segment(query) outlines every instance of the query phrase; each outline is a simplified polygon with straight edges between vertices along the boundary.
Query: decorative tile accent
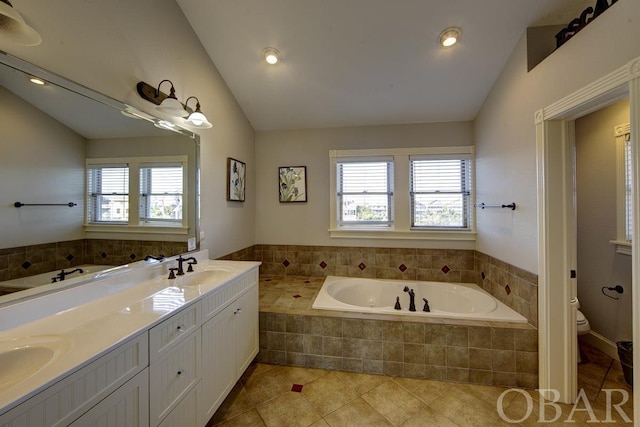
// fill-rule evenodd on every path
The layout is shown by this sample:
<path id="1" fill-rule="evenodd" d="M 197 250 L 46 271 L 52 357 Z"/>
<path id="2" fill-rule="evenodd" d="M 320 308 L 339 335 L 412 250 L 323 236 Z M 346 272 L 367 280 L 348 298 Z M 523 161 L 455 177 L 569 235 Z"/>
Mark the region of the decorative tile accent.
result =
<path id="1" fill-rule="evenodd" d="M 481 277 L 483 281 L 486 277 L 486 276 L 483 270 L 481 273 Z"/>
<path id="2" fill-rule="evenodd" d="M 402 264 L 398 267 L 401 272 L 404 272 L 409 268 L 403 264 Z"/>
<path id="3" fill-rule="evenodd" d="M 26 270 L 32 265 L 29 261 L 25 261 L 21 266 L 22 268 Z"/>
<path id="4" fill-rule="evenodd" d="M 505 287 L 505 291 L 507 295 L 510 295 L 511 294 L 511 290 L 508 284 Z"/>
<path id="5" fill-rule="evenodd" d="M 130 259 L 132 260 L 136 259 L 137 256 L 133 253 L 132 252 L 129 256 Z"/>
<path id="6" fill-rule="evenodd" d="M 362 270 L 366 269 L 366 265 L 364 263 L 360 263 L 358 266 L 359 269 Z"/>
<path id="7" fill-rule="evenodd" d="M 289 261 L 285 259 L 282 264 L 286 267 L 287 267 L 291 264 L 290 263 Z"/>
<path id="8" fill-rule="evenodd" d="M 446 265 L 444 265 L 441 269 L 441 271 L 445 274 L 449 273 L 452 270 Z"/>
<path id="9" fill-rule="evenodd" d="M 105 259 L 106 259 L 108 255 L 104 252 L 102 252 L 101 255 L 102 258 Z"/>
<path id="10" fill-rule="evenodd" d="M 309 280 L 305 280 L 304 283 L 307 284 L 312 282 Z"/>
<path id="11" fill-rule="evenodd" d="M 322 269 L 325 269 L 326 268 L 328 264 L 326 262 L 322 261 L 319 265 Z"/>
<path id="12" fill-rule="evenodd" d="M 303 387 L 303 385 L 299 384 L 293 384 L 291 391 L 300 393 L 302 391 Z"/>
<path id="13" fill-rule="evenodd" d="M 74 259 L 74 256 L 72 254 L 68 254 L 66 257 L 67 260 L 70 261 Z"/>
<path id="14" fill-rule="evenodd" d="M 302 296 L 298 294 L 294 295 L 293 294 L 293 298 L 297 298 L 295 299 L 300 298 L 302 297 Z"/>

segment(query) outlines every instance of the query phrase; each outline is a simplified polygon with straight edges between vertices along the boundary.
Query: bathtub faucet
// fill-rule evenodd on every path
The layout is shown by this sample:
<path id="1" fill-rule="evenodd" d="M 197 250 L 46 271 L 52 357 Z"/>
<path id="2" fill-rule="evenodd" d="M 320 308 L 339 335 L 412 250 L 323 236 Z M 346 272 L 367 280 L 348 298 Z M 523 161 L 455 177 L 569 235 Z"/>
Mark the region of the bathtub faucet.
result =
<path id="1" fill-rule="evenodd" d="M 65 271 L 63 268 L 56 276 L 52 278 L 52 282 L 50 283 L 56 283 L 56 282 L 65 280 L 66 276 L 67 276 L 76 272 L 83 273 L 84 273 L 84 270 L 80 268 L 76 268 L 76 269 L 69 271 Z"/>
<path id="2" fill-rule="evenodd" d="M 413 311 L 414 312 L 416 311 L 415 302 L 415 293 L 413 289 L 411 289 L 407 286 L 405 286 L 403 290 L 403 291 L 408 293 L 410 298 L 410 302 L 409 311 Z"/>
<path id="3" fill-rule="evenodd" d="M 430 312 L 430 309 L 428 301 L 426 298 L 423 298 L 424 304 L 423 311 L 426 312 Z"/>

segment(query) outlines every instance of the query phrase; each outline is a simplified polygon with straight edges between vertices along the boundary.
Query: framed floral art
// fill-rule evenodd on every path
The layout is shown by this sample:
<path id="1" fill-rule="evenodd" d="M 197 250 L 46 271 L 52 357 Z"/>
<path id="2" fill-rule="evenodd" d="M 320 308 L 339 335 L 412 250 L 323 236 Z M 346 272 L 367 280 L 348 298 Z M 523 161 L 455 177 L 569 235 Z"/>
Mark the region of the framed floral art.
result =
<path id="1" fill-rule="evenodd" d="M 306 166 L 288 166 L 284 167 L 279 167 L 279 201 L 282 203 L 297 202 L 307 202 L 307 197 Z"/>
<path id="2" fill-rule="evenodd" d="M 246 167 L 245 163 L 232 158 L 227 158 L 227 201 L 236 201 L 245 202 L 245 197 Z"/>

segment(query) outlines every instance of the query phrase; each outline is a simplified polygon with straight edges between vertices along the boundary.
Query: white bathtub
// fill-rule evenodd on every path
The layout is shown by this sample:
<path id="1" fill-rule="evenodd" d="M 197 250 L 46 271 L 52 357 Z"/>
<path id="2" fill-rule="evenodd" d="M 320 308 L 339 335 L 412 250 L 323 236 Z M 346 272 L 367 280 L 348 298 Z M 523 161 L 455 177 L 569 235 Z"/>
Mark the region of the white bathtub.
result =
<path id="1" fill-rule="evenodd" d="M 527 323 L 527 319 L 490 295 L 475 284 L 461 283 L 425 282 L 353 278 L 328 276 L 311 307 L 318 309 L 382 314 L 415 316 L 522 323 Z M 405 286 L 414 289 L 416 312 L 409 311 L 409 293 L 402 291 Z M 422 312 L 424 305 L 423 297 L 429 301 L 430 312 Z M 400 311 L 394 308 L 397 296 L 401 306 Z"/>

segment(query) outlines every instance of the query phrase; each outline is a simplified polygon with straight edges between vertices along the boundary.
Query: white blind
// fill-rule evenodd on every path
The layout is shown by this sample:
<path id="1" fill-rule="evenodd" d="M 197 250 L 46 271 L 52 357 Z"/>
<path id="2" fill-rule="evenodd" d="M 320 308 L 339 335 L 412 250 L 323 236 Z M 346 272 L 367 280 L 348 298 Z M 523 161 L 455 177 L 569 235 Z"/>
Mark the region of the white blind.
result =
<path id="1" fill-rule="evenodd" d="M 127 165 L 119 165 L 89 165 L 87 168 L 87 189 L 89 194 L 88 201 L 88 221 L 92 223 L 107 222 L 127 222 L 129 210 L 128 208 L 129 196 L 129 169 Z"/>
<path id="2" fill-rule="evenodd" d="M 164 221 L 177 222 L 182 220 L 183 190 L 183 166 L 180 164 L 165 164 L 163 165 L 141 165 L 140 170 L 140 217 L 141 221 Z"/>
<path id="3" fill-rule="evenodd" d="M 455 159 L 445 158 L 435 159 L 411 158 L 410 164 L 411 227 L 422 228 L 449 228 L 470 229 L 471 174 L 471 161 L 467 159 Z"/>
<path id="4" fill-rule="evenodd" d="M 393 158 L 381 160 L 338 160 L 337 165 L 337 197 L 339 213 L 339 223 L 344 225 L 349 224 L 368 224 L 389 225 L 392 221 L 393 171 Z"/>
<path id="5" fill-rule="evenodd" d="M 632 198 L 633 193 L 632 180 L 632 158 L 630 134 L 626 134 L 624 137 L 624 151 L 625 173 L 625 237 L 627 241 L 632 242 L 632 209 L 633 205 Z"/>

